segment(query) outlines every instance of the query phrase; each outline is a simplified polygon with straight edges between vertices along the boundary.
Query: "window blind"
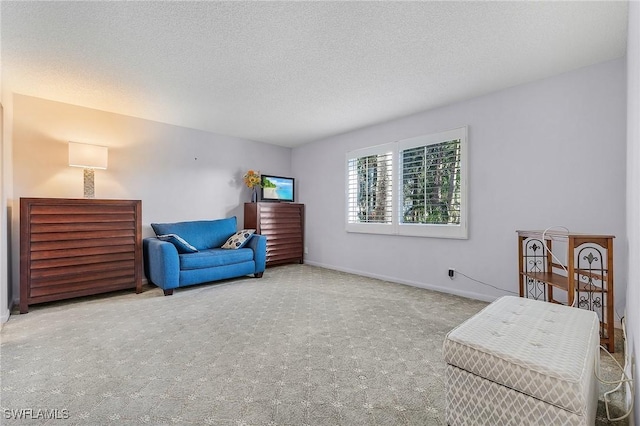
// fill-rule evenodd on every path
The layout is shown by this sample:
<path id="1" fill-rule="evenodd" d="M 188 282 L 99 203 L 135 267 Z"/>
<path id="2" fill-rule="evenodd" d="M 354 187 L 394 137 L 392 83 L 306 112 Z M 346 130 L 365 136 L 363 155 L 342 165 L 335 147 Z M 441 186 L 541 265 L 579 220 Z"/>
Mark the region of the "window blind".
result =
<path id="1" fill-rule="evenodd" d="M 392 151 L 368 155 L 348 159 L 347 188 L 348 196 L 347 205 L 348 223 L 370 223 L 391 224 L 393 219 L 393 201 L 392 196 L 393 180 Z"/>
<path id="2" fill-rule="evenodd" d="M 345 199 L 346 215 L 345 230 L 349 232 L 442 238 L 468 239 L 467 200 L 467 126 L 436 133 L 427 134 L 384 144 L 346 152 L 346 178 Z"/>
<path id="3" fill-rule="evenodd" d="M 461 216 L 461 170 L 460 153 L 461 141 L 457 139 L 449 141 L 404 149 L 400 151 L 402 188 L 400 223 L 411 224 L 430 224 L 455 225 L 460 224 Z"/>

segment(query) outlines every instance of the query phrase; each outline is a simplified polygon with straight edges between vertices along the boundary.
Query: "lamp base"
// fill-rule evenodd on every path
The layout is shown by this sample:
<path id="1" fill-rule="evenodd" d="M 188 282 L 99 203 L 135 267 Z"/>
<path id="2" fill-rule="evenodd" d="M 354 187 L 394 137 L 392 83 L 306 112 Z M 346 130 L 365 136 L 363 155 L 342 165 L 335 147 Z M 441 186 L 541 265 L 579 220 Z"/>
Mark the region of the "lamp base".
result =
<path id="1" fill-rule="evenodd" d="M 92 199 L 95 198 L 94 172 L 94 169 L 88 168 L 84 168 L 84 198 Z"/>

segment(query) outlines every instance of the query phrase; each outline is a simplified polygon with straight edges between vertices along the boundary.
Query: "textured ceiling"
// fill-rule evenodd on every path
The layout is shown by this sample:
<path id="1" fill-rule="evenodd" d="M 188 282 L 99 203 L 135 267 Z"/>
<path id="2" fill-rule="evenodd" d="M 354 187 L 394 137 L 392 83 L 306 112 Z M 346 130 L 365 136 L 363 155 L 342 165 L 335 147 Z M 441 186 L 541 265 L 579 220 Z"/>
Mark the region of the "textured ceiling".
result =
<path id="1" fill-rule="evenodd" d="M 628 3 L 622 2 L 15 2 L 1 1 L 1 50 L 3 90 L 234 136 L 286 146 L 295 146 L 334 135 L 625 55 Z"/>

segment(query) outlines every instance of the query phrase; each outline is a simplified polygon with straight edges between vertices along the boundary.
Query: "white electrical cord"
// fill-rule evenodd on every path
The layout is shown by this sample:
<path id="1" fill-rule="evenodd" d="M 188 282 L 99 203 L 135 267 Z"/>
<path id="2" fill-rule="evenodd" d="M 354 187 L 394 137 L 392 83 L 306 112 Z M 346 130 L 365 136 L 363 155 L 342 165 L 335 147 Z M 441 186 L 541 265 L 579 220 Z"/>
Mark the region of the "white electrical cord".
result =
<path id="1" fill-rule="evenodd" d="M 545 240 L 545 236 L 548 231 L 552 229 L 561 229 L 565 230 L 567 234 L 570 232 L 568 228 L 560 225 L 552 226 L 545 229 L 542 233 L 542 237 L 543 255 L 545 250 L 548 252 L 557 263 L 567 274 L 567 278 L 569 279 L 568 275 L 569 275 L 568 269 L 564 266 L 563 262 L 559 260 L 559 259 L 547 246 Z M 573 301 L 570 306 L 575 307 L 577 299 L 576 295 L 574 293 Z M 552 272 L 551 270 L 546 272 Z"/>
<path id="2" fill-rule="evenodd" d="M 615 363 L 621 372 L 621 376 L 619 380 L 613 381 L 607 381 L 601 378 L 598 373 L 599 367 L 597 357 L 595 361 L 595 374 L 597 379 L 604 384 L 616 384 L 617 386 L 613 389 L 604 393 L 604 399 L 607 416 L 608 421 L 617 421 L 627 418 L 633 410 L 635 396 L 633 380 L 625 373 L 629 367 L 629 359 L 626 332 L 626 324 L 624 318 L 621 318 L 624 344 L 625 364 L 624 369 L 607 349 L 600 345 L 600 349 L 604 350 L 611 358 Z M 617 391 L 621 388 L 623 384 L 626 384 L 627 390 L 629 393 L 631 401 L 628 411 L 622 416 L 615 418 L 611 417 L 610 413 L 608 396 Z"/>
<path id="3" fill-rule="evenodd" d="M 627 344 L 626 328 L 624 317 L 621 319 L 623 334 L 624 346 L 625 362 L 624 369 L 620 364 L 604 346 L 600 345 L 599 348 L 603 350 L 615 363 L 621 372 L 621 376 L 619 380 L 613 381 L 607 381 L 601 378 L 598 373 L 599 367 L 597 357 L 595 361 L 595 376 L 601 383 L 611 385 L 617 385 L 615 388 L 604 393 L 604 400 L 608 421 L 614 421 L 623 420 L 629 416 L 633 410 L 635 395 L 633 383 L 633 379 L 628 376 L 626 372 L 629 367 L 629 355 Z M 631 398 L 630 406 L 627 412 L 623 415 L 616 418 L 612 418 L 610 413 L 609 404 L 610 400 L 608 399 L 609 395 L 620 390 L 624 383 Z M 569 272 L 562 262 L 558 258 L 547 246 L 545 240 L 545 236 L 548 231 L 552 229 L 562 229 L 569 233 L 569 229 L 563 226 L 552 226 L 545 229 L 542 234 L 543 254 L 545 249 L 566 273 L 568 277 Z M 572 307 L 576 306 L 577 297 L 574 297 Z"/>
<path id="4" fill-rule="evenodd" d="M 470 276 L 465 274 L 459 270 L 455 270 L 455 273 L 463 276 L 467 278 L 468 279 L 483 285 L 496 289 L 504 292 L 513 294 L 519 297 L 519 293 L 504 289 L 487 283 L 474 278 Z"/>

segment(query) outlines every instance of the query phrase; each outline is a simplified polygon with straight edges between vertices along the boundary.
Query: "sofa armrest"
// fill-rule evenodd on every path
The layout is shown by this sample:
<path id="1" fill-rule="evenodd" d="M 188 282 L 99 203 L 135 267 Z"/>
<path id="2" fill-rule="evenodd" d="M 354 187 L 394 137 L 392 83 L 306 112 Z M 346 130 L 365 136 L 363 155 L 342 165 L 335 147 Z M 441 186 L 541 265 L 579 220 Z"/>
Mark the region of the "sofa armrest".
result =
<path id="1" fill-rule="evenodd" d="M 260 274 L 264 272 L 266 267 L 266 249 L 267 237 L 263 235 L 253 234 L 245 247 L 253 249 L 254 254 L 255 270 L 254 274 Z"/>
<path id="2" fill-rule="evenodd" d="M 143 252 L 145 274 L 152 283 L 165 290 L 173 289 L 179 287 L 179 273 L 180 273 L 178 252 L 176 248 L 172 243 L 159 240 L 152 237 L 143 239 Z"/>

